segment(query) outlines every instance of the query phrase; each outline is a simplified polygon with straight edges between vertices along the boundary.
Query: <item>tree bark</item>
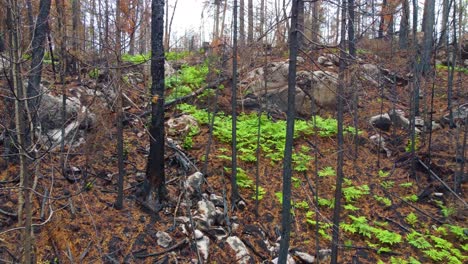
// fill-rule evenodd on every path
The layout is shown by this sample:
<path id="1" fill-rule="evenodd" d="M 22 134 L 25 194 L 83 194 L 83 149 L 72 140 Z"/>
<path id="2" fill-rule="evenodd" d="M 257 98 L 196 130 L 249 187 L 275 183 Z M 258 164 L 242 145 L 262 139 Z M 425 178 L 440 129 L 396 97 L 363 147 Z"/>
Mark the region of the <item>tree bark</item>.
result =
<path id="1" fill-rule="evenodd" d="M 39 14 L 37 18 L 36 25 L 34 32 L 34 36 L 32 42 L 32 51 L 31 68 L 29 74 L 28 84 L 27 91 L 27 97 L 29 98 L 28 107 L 31 112 L 29 114 L 36 116 L 37 111 L 39 107 L 40 97 L 41 94 L 40 85 L 42 75 L 42 71 L 44 52 L 44 41 L 45 41 L 48 29 L 48 18 L 51 4 L 51 0 L 41 0 L 39 4 Z M 34 133 L 33 128 L 37 126 L 35 118 L 30 121 L 32 127 L 30 133 Z"/>
<path id="2" fill-rule="evenodd" d="M 408 46 L 409 23 L 409 11 L 410 13 L 408 0 L 402 0 L 402 16 L 400 24 L 399 41 L 399 45 L 401 49 L 406 49 Z"/>
<path id="3" fill-rule="evenodd" d="M 337 175 L 336 180 L 335 199 L 334 204 L 332 234 L 332 246 L 331 259 L 330 263 L 336 264 L 338 259 L 339 229 L 341 206 L 343 175 L 344 148 L 343 125 L 344 87 L 344 71 L 346 66 L 345 61 L 346 20 L 346 0 L 342 0 L 341 11 L 341 28 L 340 53 L 339 74 L 337 92 L 337 120 L 338 124 L 337 133 L 337 165 L 336 169 Z"/>
<path id="4" fill-rule="evenodd" d="M 123 134 L 123 109 L 121 79 L 121 25 L 121 19 L 120 0 L 116 0 L 116 35 L 115 39 L 116 47 L 116 56 L 117 66 L 115 70 L 115 91 L 117 95 L 116 111 L 117 113 L 117 145 L 118 167 L 118 190 L 117 197 L 115 205 L 116 209 L 123 209 L 123 189 L 125 172 L 124 169 Z"/>
<path id="5" fill-rule="evenodd" d="M 149 184 L 149 189 L 145 192 L 147 202 L 156 202 L 157 209 L 166 198 L 165 177 L 165 167 L 164 156 L 165 150 L 164 107 L 164 53 L 163 41 L 164 27 L 164 0 L 152 0 L 151 41 L 151 70 L 152 78 L 151 93 L 152 97 L 151 104 L 152 113 L 151 117 L 150 136 L 150 152 L 148 158 L 146 176 L 147 181 L 146 184 Z M 156 195 L 153 200 L 152 194 Z"/>
<path id="6" fill-rule="evenodd" d="M 282 191 L 283 195 L 282 206 L 282 229 L 279 254 L 278 263 L 287 263 L 287 259 L 288 255 L 291 225 L 291 189 L 292 167 L 292 150 L 294 141 L 293 137 L 294 133 L 295 115 L 296 71 L 297 58 L 299 49 L 298 44 L 298 35 L 300 34 L 298 31 L 298 14 L 302 12 L 299 9 L 301 0 L 292 0 L 291 21 L 291 26 L 289 40 L 289 58 L 288 81 L 288 103 L 287 114 L 286 137 L 283 164 L 283 184 Z"/>
<path id="7" fill-rule="evenodd" d="M 245 4 L 245 0 L 240 0 L 239 5 L 239 23 L 240 21 L 239 29 L 239 39 L 240 45 L 242 48 L 245 44 Z"/>
<path id="8" fill-rule="evenodd" d="M 231 202 L 233 207 L 235 207 L 240 198 L 237 182 L 237 11 L 238 7 L 237 4 L 237 0 L 234 0 L 233 23 L 233 45 L 232 80 L 231 102 L 232 122 L 232 142 L 231 146 L 232 150 L 231 165 Z"/>
<path id="9" fill-rule="evenodd" d="M 430 69 L 430 60 L 433 48 L 434 42 L 432 32 L 433 34 L 433 29 L 435 21 L 435 0 L 426 0 L 425 11 L 424 10 L 425 16 L 425 20 L 424 18 L 425 24 L 423 25 L 424 31 L 424 36 L 423 49 L 421 53 L 422 54 L 421 61 L 421 65 L 420 69 L 422 74 L 427 74 Z"/>
<path id="10" fill-rule="evenodd" d="M 247 41 L 250 46 L 253 42 L 253 29 L 254 25 L 253 16 L 253 0 L 248 0 L 248 32 Z"/>

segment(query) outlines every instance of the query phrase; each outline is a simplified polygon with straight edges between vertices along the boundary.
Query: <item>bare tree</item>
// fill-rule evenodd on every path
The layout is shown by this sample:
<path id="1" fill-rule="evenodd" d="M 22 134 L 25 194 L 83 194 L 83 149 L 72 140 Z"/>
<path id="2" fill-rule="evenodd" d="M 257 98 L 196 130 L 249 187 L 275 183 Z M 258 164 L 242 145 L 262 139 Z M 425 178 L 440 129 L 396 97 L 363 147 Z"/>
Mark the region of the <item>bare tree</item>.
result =
<path id="1" fill-rule="evenodd" d="M 247 41 L 249 45 L 251 45 L 253 41 L 253 30 L 254 26 L 253 9 L 253 0 L 248 0 L 248 26 Z"/>
<path id="2" fill-rule="evenodd" d="M 302 0 L 292 0 L 291 21 L 291 26 L 289 40 L 289 57 L 288 80 L 288 102 L 287 113 L 286 136 L 283 164 L 283 184 L 282 191 L 283 195 L 282 208 L 282 229 L 279 254 L 278 263 L 287 263 L 291 226 L 291 189 L 292 167 L 292 150 L 294 141 L 295 105 L 296 73 L 297 59 L 299 47 L 299 34 L 302 34 L 298 31 L 299 15 L 300 12 L 299 7 L 304 6 L 299 4 Z"/>
<path id="3" fill-rule="evenodd" d="M 237 7 L 237 0 L 234 0 L 233 21 L 233 46 L 232 79 L 231 104 L 232 118 L 232 142 L 231 149 L 232 147 L 231 167 L 232 171 L 231 182 L 231 198 L 232 206 L 235 207 L 240 198 L 237 182 Z"/>
<path id="4" fill-rule="evenodd" d="M 154 209 L 158 210 L 163 202 L 166 198 L 164 154 L 165 152 L 164 106 L 164 92 L 165 88 L 164 81 L 164 49 L 163 45 L 164 25 L 164 0 L 152 0 L 151 25 L 151 70 L 152 78 L 151 93 L 152 97 L 151 104 L 150 146 L 150 152 L 148 158 L 146 176 L 146 180 L 144 188 L 145 199 L 147 203 L 155 203 Z"/>
<path id="5" fill-rule="evenodd" d="M 329 263 L 335 264 L 337 263 L 338 255 L 339 232 L 340 214 L 341 208 L 342 186 L 344 176 L 343 174 L 344 148 L 343 125 L 343 112 L 344 104 L 343 100 L 344 84 L 344 71 L 346 66 L 345 62 L 346 52 L 345 54 L 346 46 L 345 48 L 346 32 L 346 14 L 347 0 L 342 0 L 341 9 L 340 54 L 339 69 L 339 74 L 337 92 L 337 121 L 338 125 L 337 140 L 337 165 L 336 170 L 337 174 L 336 179 L 335 200 L 334 203 L 332 233 L 332 245 L 331 262 Z"/>

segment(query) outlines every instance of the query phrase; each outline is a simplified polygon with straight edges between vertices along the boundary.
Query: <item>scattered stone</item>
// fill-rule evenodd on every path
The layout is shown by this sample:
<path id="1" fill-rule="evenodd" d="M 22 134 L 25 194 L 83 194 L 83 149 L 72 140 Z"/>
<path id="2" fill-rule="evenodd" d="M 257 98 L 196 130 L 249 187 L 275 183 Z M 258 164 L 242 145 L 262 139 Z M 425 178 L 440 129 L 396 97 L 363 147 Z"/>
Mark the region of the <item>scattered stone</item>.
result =
<path id="1" fill-rule="evenodd" d="M 378 86 L 380 82 L 380 78 L 382 77 L 381 70 L 376 65 L 372 64 L 363 64 L 361 67 L 364 73 L 364 77 L 373 84 L 373 85 Z"/>
<path id="2" fill-rule="evenodd" d="M 222 212 L 216 209 L 216 208 L 212 202 L 207 200 L 203 200 L 198 202 L 198 213 L 195 217 L 194 215 L 194 220 L 201 226 L 207 229 L 216 223 L 219 223 L 223 216 Z"/>
<path id="3" fill-rule="evenodd" d="M 322 65 L 326 64 L 324 63 L 327 62 L 328 59 L 324 56 L 319 56 L 317 59 L 317 63 L 321 65 Z"/>
<path id="4" fill-rule="evenodd" d="M 215 205 L 215 206 L 219 207 L 223 207 L 224 205 L 224 201 L 223 197 L 217 195 L 213 193 L 211 193 L 209 198 Z"/>
<path id="5" fill-rule="evenodd" d="M 191 131 L 196 131 L 198 127 L 198 123 L 194 117 L 190 115 L 185 114 L 175 118 L 170 118 L 167 122 L 167 132 L 169 136 L 176 136 L 185 135 Z"/>
<path id="6" fill-rule="evenodd" d="M 388 112 L 388 113 L 394 125 L 405 129 L 409 129 L 410 127 L 410 123 L 409 119 L 406 118 L 403 111 L 399 109 L 395 109 L 394 111 L 393 109 Z M 420 132 L 421 134 L 421 130 L 417 128 L 415 128 L 415 132 L 419 134 Z"/>
<path id="7" fill-rule="evenodd" d="M 442 126 L 438 123 L 434 121 L 432 121 L 432 128 L 431 126 L 432 131 L 436 131 L 442 129 Z"/>
<path id="8" fill-rule="evenodd" d="M 250 100 L 258 100 L 259 104 L 265 104 L 264 109 L 271 112 L 279 111 L 286 112 L 287 108 L 288 72 L 289 62 L 273 62 L 264 67 L 258 68 L 248 73 L 246 78 L 242 80 L 241 84 L 246 91 L 246 97 Z M 324 71 L 316 71 L 312 72 L 306 71 L 299 71 L 296 78 L 297 83 L 296 88 L 296 109 L 299 114 L 305 116 L 310 116 L 312 113 L 312 98 L 317 109 L 334 110 L 336 106 L 336 97 L 337 81 L 338 77 L 336 73 Z M 267 80 L 266 87 L 264 79 L 265 69 L 266 69 Z M 251 105 L 256 105 L 252 102 Z"/>
<path id="9" fill-rule="evenodd" d="M 374 127 L 385 131 L 389 131 L 390 128 L 392 123 L 390 117 L 387 113 L 383 114 L 374 116 L 369 119 L 369 123 Z"/>
<path id="10" fill-rule="evenodd" d="M 372 143 L 376 145 L 376 146 L 380 148 L 380 150 L 384 150 L 385 151 L 388 158 L 391 157 L 392 153 L 390 149 L 388 148 L 387 147 L 386 142 L 383 136 L 379 134 L 374 134 L 376 135 L 373 135 L 369 138 Z"/>
<path id="11" fill-rule="evenodd" d="M 201 238 L 196 241 L 197 247 L 197 248 L 201 254 L 204 261 L 207 261 L 209 256 L 209 249 L 210 241 L 208 237 L 206 236 L 202 236 Z"/>
<path id="12" fill-rule="evenodd" d="M 231 236 L 226 239 L 226 241 L 234 252 L 236 253 L 236 259 L 238 264 L 250 264 L 252 260 L 251 257 L 247 248 L 240 238 L 236 236 Z"/>
<path id="13" fill-rule="evenodd" d="M 315 263 L 315 256 L 313 256 L 307 253 L 298 251 L 295 251 L 294 254 L 296 256 L 304 263 L 308 264 L 312 264 Z"/>
<path id="14" fill-rule="evenodd" d="M 158 231 L 156 234 L 157 240 L 157 244 L 162 247 L 165 248 L 166 248 L 171 244 L 172 240 L 171 236 L 167 233 L 162 231 Z"/>
<path id="15" fill-rule="evenodd" d="M 296 262 L 293 257 L 289 254 L 288 255 L 287 259 L 286 264 L 296 264 Z M 278 257 L 274 259 L 273 258 L 272 263 L 275 264 L 279 264 L 278 259 L 280 258 Z"/>
<path id="16" fill-rule="evenodd" d="M 203 182 L 203 174 L 200 172 L 195 172 L 195 173 L 189 176 L 188 177 L 185 183 L 185 187 L 189 197 L 198 196 L 201 194 L 201 186 Z"/>
<path id="17" fill-rule="evenodd" d="M 228 234 L 226 230 L 221 227 L 213 227 L 215 228 L 211 228 L 205 232 L 209 233 L 209 234 L 214 236 L 218 239 L 216 240 L 223 240 L 228 237 Z"/>
<path id="18" fill-rule="evenodd" d="M 195 236 L 195 239 L 199 240 L 200 239 L 204 236 L 202 232 L 200 230 L 196 229 L 194 232 Z"/>

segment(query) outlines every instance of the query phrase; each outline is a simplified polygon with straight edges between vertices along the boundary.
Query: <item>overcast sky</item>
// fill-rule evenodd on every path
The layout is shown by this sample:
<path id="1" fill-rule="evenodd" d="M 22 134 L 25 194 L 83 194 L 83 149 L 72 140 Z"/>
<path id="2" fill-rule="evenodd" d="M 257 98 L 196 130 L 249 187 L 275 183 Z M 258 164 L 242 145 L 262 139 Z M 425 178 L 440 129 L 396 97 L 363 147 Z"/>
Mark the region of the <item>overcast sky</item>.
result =
<path id="1" fill-rule="evenodd" d="M 203 0 L 178 0 L 178 2 L 174 17 L 173 23 L 173 27 L 172 32 L 177 32 L 177 35 L 183 35 L 185 31 L 193 30 L 198 33 L 201 23 L 201 17 L 203 9 Z M 169 5 L 173 7 L 175 0 L 169 0 Z M 172 8 L 170 8 L 169 19 L 172 14 Z"/>

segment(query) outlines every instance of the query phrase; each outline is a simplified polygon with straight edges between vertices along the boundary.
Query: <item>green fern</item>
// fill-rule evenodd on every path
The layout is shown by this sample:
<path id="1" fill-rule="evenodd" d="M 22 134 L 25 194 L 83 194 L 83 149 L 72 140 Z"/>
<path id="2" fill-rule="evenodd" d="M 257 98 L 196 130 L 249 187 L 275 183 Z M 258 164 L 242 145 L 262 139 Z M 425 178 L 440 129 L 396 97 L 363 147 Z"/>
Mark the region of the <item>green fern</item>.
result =
<path id="1" fill-rule="evenodd" d="M 361 197 L 370 193 L 370 187 L 369 189 L 368 185 L 363 185 L 358 187 L 352 186 L 344 188 L 343 189 L 343 193 L 344 197 L 347 202 L 353 202 Z"/>
<path id="2" fill-rule="evenodd" d="M 406 240 L 407 240 L 409 244 L 416 248 L 421 249 L 425 249 L 432 248 L 432 245 L 425 239 L 423 235 L 415 231 L 412 232 L 406 236 Z"/>
<path id="3" fill-rule="evenodd" d="M 407 223 L 413 226 L 418 222 L 418 218 L 417 215 L 412 212 L 411 213 L 407 215 L 405 219 Z"/>

